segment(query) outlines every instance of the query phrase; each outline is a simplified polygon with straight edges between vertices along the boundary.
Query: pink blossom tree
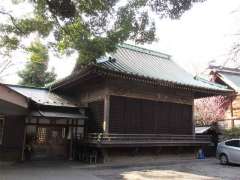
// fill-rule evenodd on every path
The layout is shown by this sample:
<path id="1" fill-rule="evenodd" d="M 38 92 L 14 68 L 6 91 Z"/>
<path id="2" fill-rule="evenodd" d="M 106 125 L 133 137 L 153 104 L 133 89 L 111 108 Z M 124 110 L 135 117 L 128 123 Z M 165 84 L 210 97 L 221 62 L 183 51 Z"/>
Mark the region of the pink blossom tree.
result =
<path id="1" fill-rule="evenodd" d="M 195 100 L 194 104 L 195 106 L 195 110 L 194 117 L 197 125 L 209 125 L 216 121 L 224 119 L 225 113 L 230 105 L 231 105 L 232 97 L 226 96 L 216 96 L 212 97 L 209 97 Z"/>

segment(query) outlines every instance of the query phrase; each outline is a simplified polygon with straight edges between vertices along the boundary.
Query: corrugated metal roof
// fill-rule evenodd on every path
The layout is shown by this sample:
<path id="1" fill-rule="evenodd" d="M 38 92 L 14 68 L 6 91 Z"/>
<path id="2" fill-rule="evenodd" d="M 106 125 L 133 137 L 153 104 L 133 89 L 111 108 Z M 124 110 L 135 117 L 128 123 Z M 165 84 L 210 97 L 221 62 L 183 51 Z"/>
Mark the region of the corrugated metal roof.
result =
<path id="1" fill-rule="evenodd" d="M 137 75 L 159 80 L 171 82 L 176 84 L 190 86 L 215 90 L 228 91 L 227 87 L 223 86 L 198 78 L 194 78 L 191 74 L 187 72 L 173 61 L 171 59 L 169 55 L 164 54 L 130 45 L 122 44 L 117 48 L 116 52 L 110 54 L 110 61 L 108 57 L 106 57 L 106 61 L 104 61 L 99 62 L 99 66 L 103 67 L 103 68 L 126 73 L 129 74 Z"/>
<path id="2" fill-rule="evenodd" d="M 67 98 L 63 96 L 49 91 L 49 89 L 43 88 L 38 88 L 28 87 L 16 85 L 7 85 L 8 87 L 17 92 L 30 99 L 39 104 L 45 105 L 56 106 L 73 107 L 77 107 L 75 103 Z"/>
<path id="3" fill-rule="evenodd" d="M 33 116 L 40 117 L 53 117 L 64 118 L 79 119 L 86 119 L 87 117 L 83 115 L 82 115 L 79 113 L 73 113 L 63 112 L 65 113 L 61 112 L 45 111 L 35 111 L 31 112 L 32 117 Z"/>

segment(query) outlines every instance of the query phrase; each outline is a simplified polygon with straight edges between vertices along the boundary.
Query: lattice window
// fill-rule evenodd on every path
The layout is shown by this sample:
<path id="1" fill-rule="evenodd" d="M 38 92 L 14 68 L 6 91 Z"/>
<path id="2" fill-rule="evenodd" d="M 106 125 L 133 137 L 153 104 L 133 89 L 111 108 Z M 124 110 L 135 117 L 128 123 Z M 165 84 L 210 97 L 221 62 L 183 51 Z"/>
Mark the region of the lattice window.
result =
<path id="1" fill-rule="evenodd" d="M 37 143 L 40 144 L 46 144 L 47 142 L 48 137 L 47 128 L 41 127 L 39 127 L 37 133 Z"/>
<path id="2" fill-rule="evenodd" d="M 4 119 L 5 121 L 4 116 L 0 115 L 0 144 L 4 143 L 3 142 L 3 138 L 4 128 Z"/>

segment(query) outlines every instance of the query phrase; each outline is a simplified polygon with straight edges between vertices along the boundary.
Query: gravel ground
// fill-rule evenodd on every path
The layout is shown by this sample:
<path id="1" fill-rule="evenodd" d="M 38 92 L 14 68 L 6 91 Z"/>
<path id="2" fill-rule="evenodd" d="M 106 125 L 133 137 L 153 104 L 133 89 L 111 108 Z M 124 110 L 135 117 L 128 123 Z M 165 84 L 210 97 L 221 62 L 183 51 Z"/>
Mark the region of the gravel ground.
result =
<path id="1" fill-rule="evenodd" d="M 118 166 L 119 165 L 95 165 L 83 165 L 79 163 L 69 162 L 50 163 L 44 162 L 29 163 L 9 165 L 5 165 L 0 167 L 0 180 L 70 180 L 98 180 L 102 179 L 107 180 L 116 180 L 120 179 L 129 180 L 160 180 L 170 180 L 175 179 L 182 180 L 180 179 L 189 180 L 211 180 L 213 179 L 240 180 L 240 166 L 224 166 L 220 165 L 216 159 L 198 160 L 178 160 L 180 159 L 174 161 L 172 160 L 168 162 L 144 163 L 136 165 L 131 164 Z"/>

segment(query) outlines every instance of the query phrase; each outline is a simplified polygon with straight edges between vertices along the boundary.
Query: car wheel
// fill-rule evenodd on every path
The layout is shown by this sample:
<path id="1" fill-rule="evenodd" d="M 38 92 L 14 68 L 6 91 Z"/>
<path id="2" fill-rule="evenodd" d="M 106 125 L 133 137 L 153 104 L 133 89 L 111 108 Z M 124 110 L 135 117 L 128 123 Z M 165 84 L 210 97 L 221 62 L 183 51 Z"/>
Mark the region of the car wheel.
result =
<path id="1" fill-rule="evenodd" d="M 224 165 L 228 164 L 228 157 L 224 154 L 223 153 L 220 157 L 220 164 Z"/>

